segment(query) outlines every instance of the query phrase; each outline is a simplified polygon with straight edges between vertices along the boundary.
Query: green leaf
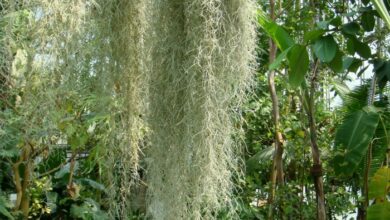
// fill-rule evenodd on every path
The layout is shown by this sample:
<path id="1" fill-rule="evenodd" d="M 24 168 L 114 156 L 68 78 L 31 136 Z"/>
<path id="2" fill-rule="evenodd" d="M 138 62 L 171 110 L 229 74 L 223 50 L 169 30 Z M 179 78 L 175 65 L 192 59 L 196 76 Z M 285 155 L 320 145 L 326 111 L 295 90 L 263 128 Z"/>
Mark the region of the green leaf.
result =
<path id="1" fill-rule="evenodd" d="M 107 220 L 109 219 L 106 213 L 101 210 L 98 203 L 91 199 L 87 198 L 81 205 L 72 204 L 72 205 L 70 209 L 70 214 L 72 217 L 84 220 Z"/>
<path id="2" fill-rule="evenodd" d="M 316 23 L 317 27 L 321 29 L 325 29 L 324 30 L 328 29 L 328 28 L 330 21 L 320 21 Z"/>
<path id="3" fill-rule="evenodd" d="M 359 67 L 361 66 L 362 62 L 361 60 L 351 57 L 344 57 L 343 60 L 343 68 L 344 70 L 348 70 L 350 72 L 356 72 Z"/>
<path id="4" fill-rule="evenodd" d="M 82 131 L 80 131 L 76 134 L 72 135 L 69 139 L 69 144 L 71 145 L 71 149 L 74 150 L 85 147 L 85 145 L 88 141 L 89 137 L 88 133 L 84 130 L 78 129 Z"/>
<path id="5" fill-rule="evenodd" d="M 363 43 L 360 41 L 354 36 L 349 36 L 349 38 L 347 42 L 347 51 L 352 55 L 354 55 L 356 51 L 361 57 L 365 59 L 369 59 L 371 56 L 371 50 L 368 44 L 367 43 Z"/>
<path id="6" fill-rule="evenodd" d="M 305 33 L 304 36 L 304 40 L 305 42 L 309 42 L 315 40 L 324 34 L 326 31 L 322 29 L 316 29 L 318 30 L 313 30 Z"/>
<path id="7" fill-rule="evenodd" d="M 256 169 L 256 167 L 258 167 L 260 162 L 268 161 L 271 160 L 272 156 L 274 153 L 274 146 L 270 146 L 258 152 L 246 161 L 246 168 L 248 172 L 250 172 Z"/>
<path id="8" fill-rule="evenodd" d="M 0 148 L 0 157 L 7 158 L 11 158 L 16 156 L 19 155 L 19 149 L 16 147 L 12 148 Z"/>
<path id="9" fill-rule="evenodd" d="M 355 39 L 353 38 L 349 38 L 347 41 L 347 51 L 350 55 L 354 55 L 356 53 L 355 46 Z"/>
<path id="10" fill-rule="evenodd" d="M 342 20 L 340 16 L 338 16 L 334 18 L 330 21 L 330 24 L 336 27 L 340 26 L 342 24 Z"/>
<path id="11" fill-rule="evenodd" d="M 376 171 L 376 173 L 370 178 L 369 187 L 369 198 L 372 199 L 384 200 L 388 194 L 390 185 L 390 169 L 387 167 L 383 167 Z"/>
<path id="12" fill-rule="evenodd" d="M 305 46 L 299 45 L 298 44 L 293 46 L 289 53 L 288 52 L 287 58 L 289 62 L 290 71 L 289 72 L 289 82 L 292 87 L 296 87 L 300 86 L 303 81 L 304 81 L 306 72 L 308 71 L 309 65 L 309 58 L 307 50 Z"/>
<path id="13" fill-rule="evenodd" d="M 333 162 L 335 173 L 339 175 L 350 175 L 354 172 L 365 155 L 369 144 L 372 140 L 377 126 L 379 121 L 379 117 L 378 113 L 371 108 L 366 109 L 357 111 L 346 118 L 346 119 L 337 130 L 336 135 L 335 141 L 335 145 L 337 152 Z"/>
<path id="14" fill-rule="evenodd" d="M 65 165 L 60 169 L 60 170 L 55 173 L 54 178 L 56 179 L 60 179 L 64 177 L 66 175 L 70 173 L 70 163 L 69 163 Z M 79 167 L 79 165 L 77 161 L 76 161 L 74 169 L 74 172 L 78 172 L 77 171 Z"/>
<path id="15" fill-rule="evenodd" d="M 345 98 L 351 91 L 349 88 L 343 81 L 339 80 L 336 80 L 332 82 L 332 83 L 334 87 L 334 89 L 340 97 L 344 100 Z"/>
<path id="16" fill-rule="evenodd" d="M 390 206 L 389 202 L 385 201 L 384 203 L 377 203 L 368 207 L 367 212 L 367 220 L 386 220 L 390 219 Z"/>
<path id="17" fill-rule="evenodd" d="M 386 61 L 378 59 L 374 61 L 374 71 L 376 75 L 378 80 L 378 84 L 381 89 L 383 89 L 383 88 L 390 79 L 390 61 Z"/>
<path id="18" fill-rule="evenodd" d="M 336 73 L 338 73 L 343 72 L 344 68 L 343 70 L 343 53 L 339 50 L 337 50 L 337 52 L 333 60 L 329 63 L 328 64 L 329 67 Z"/>
<path id="19" fill-rule="evenodd" d="M 349 66 L 348 71 L 351 72 L 355 72 L 353 73 L 357 72 L 358 68 L 362 65 L 362 61 L 358 59 L 354 59 L 351 65 Z"/>
<path id="20" fill-rule="evenodd" d="M 342 27 L 342 31 L 347 34 L 354 35 L 358 33 L 360 29 L 360 27 L 358 23 L 354 22 L 349 22 L 351 23 L 344 24 Z"/>
<path id="21" fill-rule="evenodd" d="M 0 205 L 0 214 L 6 217 L 10 220 L 13 220 L 14 219 L 10 212 L 1 204 Z"/>
<path id="22" fill-rule="evenodd" d="M 292 46 L 294 42 L 287 32 L 284 29 L 284 28 L 278 25 L 274 22 L 269 20 L 264 16 L 259 16 L 259 23 L 260 25 L 275 42 L 279 48 L 283 51 L 287 49 Z"/>
<path id="23" fill-rule="evenodd" d="M 367 32 L 373 31 L 373 30 L 375 26 L 375 18 L 373 14 L 374 13 L 367 12 L 363 12 L 361 18 L 361 24 L 365 31 L 369 31 Z"/>
<path id="24" fill-rule="evenodd" d="M 274 61 L 274 62 L 269 65 L 269 70 L 273 70 L 279 68 L 279 67 L 284 59 L 286 58 L 287 54 L 291 49 L 293 47 L 291 47 L 285 50 L 277 56 L 277 57 Z"/>
<path id="25" fill-rule="evenodd" d="M 358 41 L 356 42 L 355 43 L 355 49 L 358 54 L 363 58 L 365 59 L 369 59 L 371 55 L 371 50 L 369 46 L 365 43 L 363 43 L 359 41 Z"/>
<path id="26" fill-rule="evenodd" d="M 8 202 L 6 198 L 4 196 L 0 196 L 0 218 L 1 216 L 2 215 L 8 219 L 11 220 L 15 219 L 14 218 L 8 210 L 9 209 L 6 209 L 11 207 L 10 202 Z M 1 193 L 1 189 L 0 191 Z"/>
<path id="27" fill-rule="evenodd" d="M 333 36 L 329 35 L 327 35 L 327 36 L 319 38 L 320 39 L 316 40 L 313 46 L 313 48 L 315 55 L 319 58 L 321 62 L 328 62 L 332 61 L 335 56 L 337 52 L 338 47 L 337 44 L 334 39 Z"/>
<path id="28" fill-rule="evenodd" d="M 98 190 L 103 191 L 105 190 L 105 186 L 100 183 L 97 182 L 91 179 L 85 178 L 79 178 L 81 179 L 77 179 L 84 185 L 87 185 L 93 188 Z"/>

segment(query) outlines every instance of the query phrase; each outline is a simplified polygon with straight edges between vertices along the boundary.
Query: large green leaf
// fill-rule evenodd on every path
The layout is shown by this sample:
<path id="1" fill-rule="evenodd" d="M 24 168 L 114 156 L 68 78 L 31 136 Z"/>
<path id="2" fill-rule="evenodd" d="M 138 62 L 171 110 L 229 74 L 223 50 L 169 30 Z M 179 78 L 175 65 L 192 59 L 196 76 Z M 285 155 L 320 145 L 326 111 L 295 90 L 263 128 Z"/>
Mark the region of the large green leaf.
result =
<path id="1" fill-rule="evenodd" d="M 293 45 L 294 43 L 293 39 L 292 39 L 284 28 L 278 25 L 274 22 L 269 20 L 264 16 L 259 16 L 259 23 L 260 25 L 266 32 L 275 42 L 279 48 L 283 51 L 287 49 Z"/>
<path id="2" fill-rule="evenodd" d="M 309 58 L 307 50 L 305 46 L 296 44 L 298 45 L 294 45 L 290 51 L 287 55 L 287 56 L 289 63 L 290 70 L 289 75 L 289 83 L 290 83 L 292 87 L 297 87 L 301 85 L 305 78 L 305 75 L 309 68 Z"/>
<path id="3" fill-rule="evenodd" d="M 343 175 L 347 176 L 352 174 L 358 166 L 361 161 L 366 154 L 369 145 L 373 137 L 379 121 L 379 115 L 374 109 L 370 108 L 365 108 L 365 109 L 357 111 L 349 116 L 342 124 L 338 129 L 336 135 L 335 143 L 336 151 L 336 155 L 333 162 L 334 168 L 337 175 Z"/>
<path id="4" fill-rule="evenodd" d="M 349 54 L 354 55 L 356 51 L 361 57 L 365 59 L 369 59 L 371 56 L 371 50 L 368 44 L 360 41 L 354 36 L 350 36 L 347 42 L 347 50 Z"/>
<path id="5" fill-rule="evenodd" d="M 345 70 L 349 69 L 349 68 L 352 64 L 354 62 L 354 58 L 353 57 L 349 57 L 345 56 L 347 57 L 343 57 L 343 70 Z"/>
<path id="6" fill-rule="evenodd" d="M 265 161 L 269 161 L 272 160 L 272 157 L 274 153 L 275 148 L 274 146 L 270 146 L 258 152 L 247 160 L 246 163 L 246 169 L 248 172 L 252 172 L 254 170 L 258 167 L 259 167 L 259 163 L 261 163 Z"/>
<path id="7" fill-rule="evenodd" d="M 379 203 L 369 206 L 367 210 L 367 220 L 386 220 L 390 219 L 390 203 L 386 201 L 387 202 L 381 203 Z"/>
<path id="8" fill-rule="evenodd" d="M 387 167 L 381 167 L 375 174 L 375 175 L 370 178 L 369 189 L 369 198 L 372 199 L 376 199 L 381 200 L 386 199 L 386 197 L 389 191 L 390 183 L 390 169 Z"/>
<path id="9" fill-rule="evenodd" d="M 348 72 L 356 72 L 358 69 L 362 64 L 362 60 L 355 58 L 346 56 L 344 57 L 343 58 L 343 70 L 348 70 Z"/>
<path id="10" fill-rule="evenodd" d="M 382 111 L 380 115 L 380 118 L 378 126 L 376 130 L 374 146 L 372 150 L 371 165 L 370 164 L 369 176 L 374 176 L 375 173 L 383 166 L 383 162 L 385 159 L 387 154 L 387 150 L 390 143 L 390 136 L 389 138 L 390 130 L 390 112 L 388 111 Z M 383 102 L 386 106 L 390 106 L 387 100 L 383 99 L 382 98 L 383 101 L 376 102 L 376 105 L 381 106 Z"/>
<path id="11" fill-rule="evenodd" d="M 328 62 L 332 61 L 335 56 L 337 52 L 338 48 L 337 44 L 334 39 L 333 36 L 329 35 L 322 37 L 315 41 L 313 48 L 315 55 L 319 58 L 321 62 Z"/>
<path id="12" fill-rule="evenodd" d="M 104 185 L 93 180 L 88 178 L 81 178 L 77 180 L 80 181 L 83 185 L 92 187 L 93 188 L 98 190 L 103 191 L 105 190 L 105 186 Z"/>

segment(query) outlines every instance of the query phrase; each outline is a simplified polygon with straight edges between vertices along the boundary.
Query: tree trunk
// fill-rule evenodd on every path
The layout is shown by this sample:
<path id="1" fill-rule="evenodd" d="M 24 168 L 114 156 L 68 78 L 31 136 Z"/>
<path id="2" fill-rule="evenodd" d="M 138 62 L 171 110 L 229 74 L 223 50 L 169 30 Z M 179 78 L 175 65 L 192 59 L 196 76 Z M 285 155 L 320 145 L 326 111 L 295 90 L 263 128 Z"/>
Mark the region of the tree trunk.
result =
<path id="1" fill-rule="evenodd" d="M 278 103 L 278 99 L 275 86 L 275 73 L 273 70 L 269 72 L 268 79 L 269 88 L 270 94 L 272 101 L 273 113 L 274 131 L 274 135 L 275 151 L 273 157 L 273 163 L 271 173 L 271 184 L 270 193 L 268 199 L 269 206 L 268 219 L 273 219 L 273 214 L 274 204 L 273 206 L 275 195 L 277 182 L 280 186 L 283 182 L 283 163 L 282 159 L 283 151 L 283 140 L 282 135 L 279 130 L 279 125 L 280 115 Z M 270 64 L 275 60 L 277 48 L 275 43 L 270 39 L 269 56 L 269 62 Z M 270 0 L 270 16 L 272 20 L 275 20 L 275 4 L 274 0 Z"/>
<path id="2" fill-rule="evenodd" d="M 19 170 L 19 166 L 21 161 L 19 161 L 14 164 L 13 164 L 12 168 L 13 174 L 13 178 L 15 186 L 16 194 L 16 200 L 14 208 L 14 210 L 19 210 L 22 198 L 22 187 L 20 175 Z"/>
<path id="3" fill-rule="evenodd" d="M 12 168 L 13 172 L 13 177 L 17 196 L 14 208 L 15 211 L 21 211 L 23 215 L 23 219 L 28 219 L 29 210 L 30 206 L 30 197 L 27 190 L 30 184 L 31 178 L 31 172 L 33 164 L 30 157 L 31 153 L 31 146 L 26 145 L 22 152 L 19 160 L 15 163 L 14 163 Z M 23 178 L 21 179 L 19 167 L 22 163 L 24 166 Z"/>
<path id="4" fill-rule="evenodd" d="M 308 119 L 309 126 L 310 132 L 310 138 L 312 155 L 313 165 L 311 169 L 311 175 L 313 176 L 315 188 L 317 204 L 317 220 L 325 220 L 326 218 L 325 197 L 323 187 L 323 180 L 322 176 L 323 174 L 321 161 L 320 156 L 320 152 L 317 139 L 317 131 L 315 117 L 315 93 L 317 74 L 317 70 L 319 62 L 316 60 L 311 81 L 310 93 L 307 91 L 305 92 L 305 96 L 307 100 L 308 104 L 306 108 L 305 108 Z"/>
<path id="5" fill-rule="evenodd" d="M 31 176 L 32 163 L 28 158 L 25 163 L 24 175 L 23 179 L 22 188 L 22 196 L 21 200 L 20 209 L 21 210 L 23 214 L 23 218 L 27 220 L 28 219 L 30 204 L 30 196 L 27 190 L 30 184 Z"/>

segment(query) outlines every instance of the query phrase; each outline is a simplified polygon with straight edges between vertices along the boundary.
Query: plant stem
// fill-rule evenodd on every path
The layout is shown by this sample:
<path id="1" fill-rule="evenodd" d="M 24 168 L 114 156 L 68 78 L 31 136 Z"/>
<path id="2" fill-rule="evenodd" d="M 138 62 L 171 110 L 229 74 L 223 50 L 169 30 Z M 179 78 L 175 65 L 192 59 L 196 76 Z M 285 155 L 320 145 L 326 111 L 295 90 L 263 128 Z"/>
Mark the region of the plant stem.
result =
<path id="1" fill-rule="evenodd" d="M 283 151 L 283 140 L 282 135 L 279 130 L 280 112 L 278 104 L 278 99 L 276 91 L 275 82 L 275 71 L 273 70 L 269 72 L 268 79 L 269 89 L 272 102 L 274 129 L 274 135 L 275 151 L 273 157 L 273 161 L 271 173 L 271 184 L 270 193 L 268 199 L 269 206 L 268 219 L 273 219 L 273 215 L 274 201 L 277 183 L 281 185 L 283 184 L 283 163 L 282 159 Z M 269 44 L 269 62 L 270 64 L 275 60 L 277 48 L 275 42 L 270 39 Z M 270 0 L 270 16 L 272 20 L 275 20 L 275 4 L 274 0 Z"/>
<path id="2" fill-rule="evenodd" d="M 320 152 L 318 144 L 317 135 L 317 130 L 315 118 L 315 93 L 317 76 L 317 72 L 319 61 L 317 60 L 314 67 L 313 74 L 311 79 L 310 94 L 306 89 L 306 97 L 309 97 L 308 104 L 308 108 L 305 108 L 308 119 L 310 134 L 311 149 L 312 153 L 313 166 L 311 170 L 312 177 L 313 175 L 316 194 L 317 204 L 317 220 L 326 220 L 325 197 L 323 188 L 322 167 L 320 156 Z"/>

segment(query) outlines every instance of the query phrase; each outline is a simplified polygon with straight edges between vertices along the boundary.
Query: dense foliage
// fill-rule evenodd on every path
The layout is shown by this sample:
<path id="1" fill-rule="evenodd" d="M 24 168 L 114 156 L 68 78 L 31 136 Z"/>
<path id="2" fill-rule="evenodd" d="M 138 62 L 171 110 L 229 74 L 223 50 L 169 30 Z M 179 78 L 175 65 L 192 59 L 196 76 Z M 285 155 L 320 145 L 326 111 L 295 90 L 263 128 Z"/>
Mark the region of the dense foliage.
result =
<path id="1" fill-rule="evenodd" d="M 294 0 L 65 0 L 0 0 L 0 219 L 300 219 L 390 219 L 389 182 L 390 113 L 389 2 L 380 0 L 306 1 Z"/>

